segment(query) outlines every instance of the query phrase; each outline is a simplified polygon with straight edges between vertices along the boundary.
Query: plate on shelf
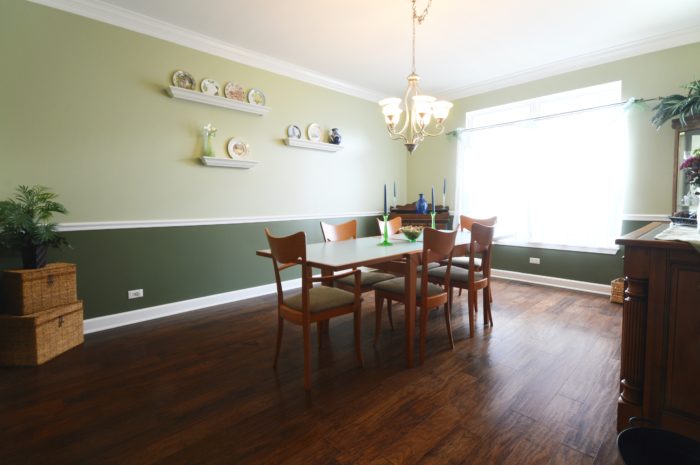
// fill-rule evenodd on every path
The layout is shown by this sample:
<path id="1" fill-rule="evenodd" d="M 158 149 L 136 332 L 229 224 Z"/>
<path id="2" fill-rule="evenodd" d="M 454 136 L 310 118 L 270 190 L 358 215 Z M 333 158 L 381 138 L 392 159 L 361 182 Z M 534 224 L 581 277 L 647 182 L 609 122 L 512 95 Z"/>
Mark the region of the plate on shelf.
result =
<path id="1" fill-rule="evenodd" d="M 228 82 L 224 89 L 224 93 L 225 97 L 231 99 L 239 101 L 245 101 L 245 95 L 244 88 L 239 84 L 231 82 Z"/>
<path id="2" fill-rule="evenodd" d="M 251 88 L 248 92 L 247 99 L 249 103 L 264 106 L 266 102 L 265 94 L 260 90 L 255 88 Z"/>
<path id="3" fill-rule="evenodd" d="M 200 85 L 201 91 L 205 94 L 210 95 L 214 95 L 214 96 L 219 94 L 220 86 L 218 82 L 212 79 L 203 79 Z"/>
<path id="4" fill-rule="evenodd" d="M 228 143 L 227 150 L 229 155 L 232 159 L 241 158 L 245 158 L 249 156 L 250 152 L 250 148 L 248 143 L 243 140 L 239 138 L 233 137 Z"/>
<path id="5" fill-rule="evenodd" d="M 196 82 L 192 75 L 187 72 L 182 70 L 178 70 L 173 74 L 172 79 L 173 85 L 177 87 L 186 89 L 191 90 L 195 90 L 196 86 Z"/>
<path id="6" fill-rule="evenodd" d="M 311 123 L 307 128 L 307 135 L 308 139 L 312 141 L 319 142 L 321 138 L 321 130 L 320 125 L 316 123 Z"/>
<path id="7" fill-rule="evenodd" d="M 287 129 L 287 134 L 290 139 L 300 139 L 302 133 L 299 127 L 295 125 L 289 125 Z"/>

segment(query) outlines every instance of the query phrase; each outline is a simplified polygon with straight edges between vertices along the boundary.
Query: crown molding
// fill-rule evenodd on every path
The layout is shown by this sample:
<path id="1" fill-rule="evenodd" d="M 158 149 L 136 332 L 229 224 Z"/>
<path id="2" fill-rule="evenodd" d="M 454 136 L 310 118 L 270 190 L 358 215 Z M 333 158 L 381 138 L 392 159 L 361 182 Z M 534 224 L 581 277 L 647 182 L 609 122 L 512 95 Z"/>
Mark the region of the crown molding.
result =
<path id="1" fill-rule="evenodd" d="M 551 63 L 479 82 L 435 92 L 440 98 L 448 100 L 455 100 L 529 82 L 615 61 L 667 49 L 700 42 L 700 26 L 692 26 L 687 28 L 634 41 Z"/>
<path id="2" fill-rule="evenodd" d="M 166 22 L 97 0 L 27 0 L 33 3 L 53 8 L 88 18 L 160 39 L 284 76 L 376 103 L 383 95 L 375 91 L 350 84 L 276 58 L 234 45 Z"/>

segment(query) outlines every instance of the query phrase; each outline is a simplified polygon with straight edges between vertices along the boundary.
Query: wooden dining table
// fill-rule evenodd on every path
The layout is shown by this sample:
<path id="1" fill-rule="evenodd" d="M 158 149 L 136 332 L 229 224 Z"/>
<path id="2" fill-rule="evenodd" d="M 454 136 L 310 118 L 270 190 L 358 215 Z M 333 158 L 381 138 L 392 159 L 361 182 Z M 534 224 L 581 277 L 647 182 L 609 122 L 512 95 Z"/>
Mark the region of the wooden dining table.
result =
<path id="1" fill-rule="evenodd" d="M 330 275 L 335 271 L 345 270 L 357 267 L 373 267 L 399 271 L 405 276 L 406 303 L 405 307 L 406 343 L 406 360 L 408 367 L 413 367 L 414 353 L 417 267 L 420 261 L 423 248 L 423 243 L 419 240 L 415 242 L 408 241 L 401 235 L 390 236 L 391 246 L 380 245 L 381 237 L 375 236 L 343 241 L 306 244 L 307 264 L 312 267 L 321 269 L 322 275 Z M 468 249 L 470 241 L 470 231 L 459 231 L 456 236 L 454 256 L 464 255 Z M 256 255 L 272 258 L 269 248 L 256 251 Z M 402 260 L 403 264 L 397 264 L 397 260 Z"/>

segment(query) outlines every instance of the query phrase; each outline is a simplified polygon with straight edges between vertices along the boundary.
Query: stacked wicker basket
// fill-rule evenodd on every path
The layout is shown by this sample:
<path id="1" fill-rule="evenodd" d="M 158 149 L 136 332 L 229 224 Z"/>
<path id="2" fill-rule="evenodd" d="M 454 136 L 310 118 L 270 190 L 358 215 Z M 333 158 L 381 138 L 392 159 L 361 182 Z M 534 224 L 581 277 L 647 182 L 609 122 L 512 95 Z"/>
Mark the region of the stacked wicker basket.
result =
<path id="1" fill-rule="evenodd" d="M 2 274 L 2 287 L 0 313 L 0 365 L 9 366 L 39 365 L 76 346 L 83 342 L 83 303 L 77 299 L 76 268 L 75 264 L 53 263 L 39 269 L 6 270 Z"/>

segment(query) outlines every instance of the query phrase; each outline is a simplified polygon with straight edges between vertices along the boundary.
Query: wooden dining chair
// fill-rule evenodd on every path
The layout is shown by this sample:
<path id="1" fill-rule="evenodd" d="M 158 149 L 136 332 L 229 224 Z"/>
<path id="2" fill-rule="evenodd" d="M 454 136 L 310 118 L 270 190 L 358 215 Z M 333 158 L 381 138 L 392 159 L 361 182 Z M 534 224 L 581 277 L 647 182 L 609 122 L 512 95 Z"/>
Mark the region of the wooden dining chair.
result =
<path id="1" fill-rule="evenodd" d="M 327 242 L 350 240 L 356 239 L 357 231 L 357 223 L 355 219 L 344 223 L 336 225 L 320 222 L 324 240 Z M 394 278 L 394 275 L 377 271 L 363 271 L 361 274 L 360 284 L 362 293 L 374 290 L 372 286 L 378 282 Z M 354 280 L 353 276 L 346 276 L 334 280 L 334 286 L 352 292 L 354 287 Z"/>
<path id="2" fill-rule="evenodd" d="M 363 361 L 361 347 L 361 319 L 360 270 L 352 270 L 342 274 L 354 277 L 354 287 L 352 292 L 328 286 L 312 286 L 316 282 L 320 282 L 339 277 L 340 275 L 312 277 L 311 269 L 306 260 L 306 237 L 303 231 L 284 237 L 275 237 L 266 227 L 265 231 L 273 260 L 277 292 L 278 326 L 274 365 L 276 369 L 279 357 L 283 332 L 284 320 L 302 326 L 304 359 L 304 389 L 309 390 L 311 386 L 311 324 L 326 321 L 337 316 L 352 313 L 354 318 L 354 341 L 357 360 L 362 367 Z M 280 272 L 295 266 L 301 266 L 302 284 L 301 291 L 291 296 L 285 296 L 283 292 Z"/>
<path id="3" fill-rule="evenodd" d="M 468 294 L 468 304 L 470 337 L 474 336 L 475 326 L 475 316 L 477 309 L 477 290 L 483 290 L 484 324 L 493 326 L 491 310 L 490 285 L 491 261 L 491 254 L 494 231 L 494 226 L 485 226 L 479 223 L 473 223 L 471 231 L 471 238 L 469 248 L 469 267 L 467 268 L 443 266 L 428 270 L 428 278 L 431 283 L 443 285 L 449 288 L 450 302 L 451 304 L 453 288 L 466 289 Z M 477 269 L 476 262 L 477 255 L 481 255 L 481 266 Z"/>
<path id="4" fill-rule="evenodd" d="M 430 310 L 443 306 L 445 321 L 450 347 L 454 349 L 450 318 L 449 279 L 451 265 L 449 261 L 454 249 L 456 231 L 443 232 L 430 228 L 425 228 L 423 234 L 423 243 L 422 262 L 427 263 L 447 258 L 446 274 L 448 285 L 443 287 L 429 282 L 428 277 L 428 267 L 423 267 L 416 283 L 416 304 L 420 309 L 419 322 L 420 334 L 420 364 L 424 362 L 427 330 L 427 317 Z M 406 304 L 405 287 L 405 277 L 400 277 L 374 284 L 375 294 L 376 324 L 375 344 L 381 329 L 381 312 L 385 298 L 388 302 L 397 301 Z"/>
<path id="5" fill-rule="evenodd" d="M 497 216 L 481 219 L 472 218 L 464 215 L 460 215 L 460 230 L 472 231 L 472 224 L 477 223 L 487 226 L 495 226 L 497 222 Z M 469 256 L 457 256 L 453 258 L 452 265 L 464 268 L 469 268 Z M 477 270 L 480 270 L 481 266 L 481 257 L 475 257 L 475 265 Z"/>
<path id="6" fill-rule="evenodd" d="M 387 229 L 388 235 L 393 235 L 399 233 L 402 226 L 402 217 L 398 216 L 394 218 L 387 221 Z M 378 218 L 377 217 L 377 221 L 379 229 L 379 234 L 383 236 L 384 230 L 384 221 Z"/>

